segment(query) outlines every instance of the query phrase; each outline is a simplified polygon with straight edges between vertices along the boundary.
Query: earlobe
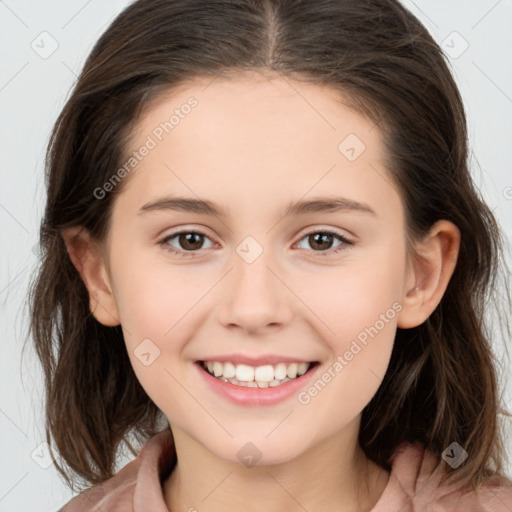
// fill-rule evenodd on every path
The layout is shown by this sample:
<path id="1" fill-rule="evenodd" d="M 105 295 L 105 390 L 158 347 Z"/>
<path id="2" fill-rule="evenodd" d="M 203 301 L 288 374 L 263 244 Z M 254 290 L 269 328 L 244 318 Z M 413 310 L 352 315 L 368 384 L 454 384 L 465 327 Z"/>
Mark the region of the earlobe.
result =
<path id="1" fill-rule="evenodd" d="M 415 327 L 421 324 L 429 317 L 439 304 L 445 292 L 456 265 L 460 244 L 460 231 L 454 224 L 446 220 L 439 220 L 431 229 L 429 233 L 416 249 L 416 256 L 410 266 L 403 293 L 402 302 L 402 309 L 399 314 L 397 326 L 404 329 Z"/>
<path id="2" fill-rule="evenodd" d="M 110 282 L 101 245 L 93 239 L 85 228 L 81 227 L 64 228 L 61 233 L 71 260 L 81 277 L 88 291 L 91 311 L 95 318 L 102 324 L 106 326 L 115 326 L 120 324 L 117 306 Z"/>

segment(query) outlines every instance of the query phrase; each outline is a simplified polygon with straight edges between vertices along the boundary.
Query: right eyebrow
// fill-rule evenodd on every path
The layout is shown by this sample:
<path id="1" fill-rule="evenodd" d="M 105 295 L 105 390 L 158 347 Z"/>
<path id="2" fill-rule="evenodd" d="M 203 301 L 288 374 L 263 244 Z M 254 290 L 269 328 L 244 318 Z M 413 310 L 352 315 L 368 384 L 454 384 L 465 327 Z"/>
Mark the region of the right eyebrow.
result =
<path id="1" fill-rule="evenodd" d="M 220 217 L 229 217 L 229 212 L 213 202 L 205 200 L 192 198 L 166 196 L 144 204 L 139 210 L 138 215 L 151 211 L 160 210 L 167 210 L 187 212 L 202 214 L 213 215 Z"/>

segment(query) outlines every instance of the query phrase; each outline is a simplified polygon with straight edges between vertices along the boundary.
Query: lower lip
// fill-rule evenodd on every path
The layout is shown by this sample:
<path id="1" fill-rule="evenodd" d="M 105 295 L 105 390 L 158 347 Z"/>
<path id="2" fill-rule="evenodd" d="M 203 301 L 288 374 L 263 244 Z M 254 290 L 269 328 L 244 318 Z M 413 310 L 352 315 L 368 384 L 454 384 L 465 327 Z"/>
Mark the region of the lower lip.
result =
<path id="1" fill-rule="evenodd" d="M 213 376 L 203 368 L 202 363 L 198 362 L 195 365 L 204 381 L 214 392 L 238 405 L 251 406 L 257 406 L 272 405 L 284 401 L 292 396 L 297 394 L 310 380 L 317 370 L 319 366 L 318 363 L 301 376 L 280 385 L 266 388 L 248 387 L 235 385 L 221 380 Z"/>

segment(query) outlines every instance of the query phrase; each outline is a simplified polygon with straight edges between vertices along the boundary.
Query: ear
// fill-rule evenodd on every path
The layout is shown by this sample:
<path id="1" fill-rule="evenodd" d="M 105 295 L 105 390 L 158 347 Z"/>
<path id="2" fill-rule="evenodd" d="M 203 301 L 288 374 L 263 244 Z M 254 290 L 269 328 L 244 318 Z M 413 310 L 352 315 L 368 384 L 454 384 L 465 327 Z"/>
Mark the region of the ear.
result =
<path id="1" fill-rule="evenodd" d="M 109 277 L 101 244 L 92 238 L 86 229 L 82 227 L 64 228 L 61 232 L 69 255 L 73 264 L 79 273 L 89 293 L 90 305 L 91 312 L 100 323 L 106 326 L 115 326 L 120 324 L 119 316 Z"/>
<path id="2" fill-rule="evenodd" d="M 409 264 L 401 303 L 402 309 L 398 316 L 398 327 L 405 329 L 415 327 L 423 323 L 431 314 L 442 299 L 456 265 L 460 244 L 460 231 L 454 224 L 446 220 L 439 220 L 431 229 L 426 237 L 416 247 L 416 255 Z"/>

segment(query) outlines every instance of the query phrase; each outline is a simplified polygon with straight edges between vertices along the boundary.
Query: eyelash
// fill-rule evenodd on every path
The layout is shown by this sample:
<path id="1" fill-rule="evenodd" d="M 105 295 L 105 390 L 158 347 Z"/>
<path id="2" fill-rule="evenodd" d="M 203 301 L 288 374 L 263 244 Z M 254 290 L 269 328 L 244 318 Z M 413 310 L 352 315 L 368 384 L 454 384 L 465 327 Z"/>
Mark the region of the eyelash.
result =
<path id="1" fill-rule="evenodd" d="M 334 231 L 326 230 L 316 230 L 305 234 L 299 241 L 299 242 L 305 238 L 313 234 L 332 235 L 343 243 L 335 249 L 331 249 L 324 251 L 312 251 L 316 253 L 315 257 L 319 256 L 322 257 L 334 255 L 341 251 L 346 249 L 346 248 L 354 245 L 354 243 L 341 234 Z M 209 238 L 207 235 L 199 231 L 187 230 L 183 230 L 167 236 L 158 242 L 161 247 L 168 252 L 184 257 L 195 257 L 197 251 L 186 251 L 178 250 L 167 244 L 167 242 L 183 234 L 197 234 Z"/>

